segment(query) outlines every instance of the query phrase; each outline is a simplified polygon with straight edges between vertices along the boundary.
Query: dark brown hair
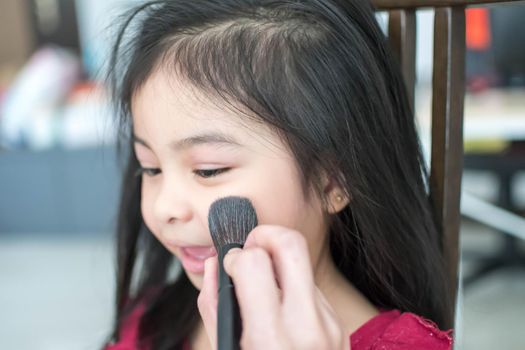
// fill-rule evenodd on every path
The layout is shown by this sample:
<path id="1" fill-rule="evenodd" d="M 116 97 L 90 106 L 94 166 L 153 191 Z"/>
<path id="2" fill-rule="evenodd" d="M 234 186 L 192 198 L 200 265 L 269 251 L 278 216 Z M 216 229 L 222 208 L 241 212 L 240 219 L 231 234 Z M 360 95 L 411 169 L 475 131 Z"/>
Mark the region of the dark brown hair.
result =
<path id="1" fill-rule="evenodd" d="M 120 29 L 112 54 L 109 77 L 122 131 L 122 144 L 128 152 L 126 169 L 124 173 L 117 240 L 118 267 L 116 301 L 116 314 L 112 338 L 116 339 L 123 319 L 134 305 L 128 299 L 139 300 L 152 290 L 159 290 L 149 301 L 140 325 L 140 338 L 153 344 L 153 349 L 178 349 L 200 319 L 196 303 L 198 293 L 183 272 L 172 281 L 167 277 L 174 258 L 148 231 L 140 212 L 141 177 L 134 176 L 139 166 L 131 146 L 131 99 L 156 68 L 163 65 L 182 75 L 196 88 L 222 100 L 228 106 L 242 106 L 279 132 L 295 157 L 305 188 L 318 188 L 320 170 L 333 174 L 352 200 L 342 212 L 331 218 L 330 239 L 332 256 L 341 272 L 376 306 L 410 311 L 433 320 L 442 328 L 450 326 L 452 311 L 446 286 L 439 234 L 433 218 L 428 193 L 428 176 L 401 75 L 376 20 L 371 3 L 361 0 L 215 0 L 165 0 L 142 4 L 129 13 Z"/>

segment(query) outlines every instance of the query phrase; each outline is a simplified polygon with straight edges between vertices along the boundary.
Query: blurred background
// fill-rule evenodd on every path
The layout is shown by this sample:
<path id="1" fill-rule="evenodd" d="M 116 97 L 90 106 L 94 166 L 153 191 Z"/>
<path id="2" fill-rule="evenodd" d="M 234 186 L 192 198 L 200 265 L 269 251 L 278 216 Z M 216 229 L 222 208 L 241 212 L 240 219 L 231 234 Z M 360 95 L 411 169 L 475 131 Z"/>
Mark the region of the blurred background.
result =
<path id="1" fill-rule="evenodd" d="M 116 130 L 102 80 L 114 26 L 122 12 L 137 0 L 0 0 L 0 349 L 45 350 L 97 349 L 110 330 L 113 309 L 114 269 L 113 239 L 120 186 L 118 157 L 115 150 Z M 467 94 L 465 102 L 465 161 L 462 198 L 461 269 L 462 284 L 457 320 L 458 349 L 525 349 L 522 328 L 525 311 L 525 43 L 525 5 L 499 5 L 495 7 L 472 8 L 467 11 Z M 429 142 L 433 12 L 418 12 L 416 112 L 422 140 L 427 151 Z M 386 26 L 385 18 L 379 13 L 378 18 Z"/>

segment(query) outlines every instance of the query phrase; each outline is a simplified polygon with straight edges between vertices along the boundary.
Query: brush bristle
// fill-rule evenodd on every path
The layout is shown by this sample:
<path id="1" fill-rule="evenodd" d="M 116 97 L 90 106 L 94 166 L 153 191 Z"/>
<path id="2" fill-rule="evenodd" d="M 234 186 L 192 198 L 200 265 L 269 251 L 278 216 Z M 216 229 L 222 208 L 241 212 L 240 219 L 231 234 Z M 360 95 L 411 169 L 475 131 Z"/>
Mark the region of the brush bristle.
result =
<path id="1" fill-rule="evenodd" d="M 249 199 L 242 197 L 231 196 L 216 200 L 210 207 L 208 217 L 208 222 L 211 235 L 215 246 L 218 252 L 225 245 L 234 243 L 243 246 L 250 231 L 257 226 L 257 218 L 255 210 Z"/>

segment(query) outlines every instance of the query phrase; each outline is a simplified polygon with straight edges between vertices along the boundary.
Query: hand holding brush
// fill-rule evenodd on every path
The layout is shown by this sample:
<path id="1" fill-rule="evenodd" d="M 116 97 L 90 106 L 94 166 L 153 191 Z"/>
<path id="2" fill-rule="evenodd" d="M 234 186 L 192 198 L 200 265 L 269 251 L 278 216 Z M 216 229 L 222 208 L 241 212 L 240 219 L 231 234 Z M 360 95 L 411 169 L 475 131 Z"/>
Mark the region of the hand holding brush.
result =
<path id="1" fill-rule="evenodd" d="M 240 349 L 240 340 L 242 328 L 239 307 L 236 298 L 234 286 L 231 279 L 224 270 L 223 260 L 228 251 L 233 248 L 242 248 L 250 231 L 257 226 L 257 218 L 255 210 L 248 199 L 240 197 L 228 197 L 217 200 L 210 207 L 208 218 L 210 232 L 218 254 L 219 267 L 218 308 L 217 336 L 218 344 L 218 350 L 229 350 Z"/>
<path id="2" fill-rule="evenodd" d="M 306 240 L 300 232 L 282 226 L 272 225 L 258 225 L 255 213 L 249 202 L 231 198 L 220 200 L 212 205 L 209 217 L 210 231 L 218 252 L 218 265 L 216 258 L 210 258 L 206 263 L 202 289 L 199 298 L 199 309 L 213 349 L 240 349 L 242 340 L 242 349 L 348 349 L 348 336 L 332 308 L 315 284 Z"/>

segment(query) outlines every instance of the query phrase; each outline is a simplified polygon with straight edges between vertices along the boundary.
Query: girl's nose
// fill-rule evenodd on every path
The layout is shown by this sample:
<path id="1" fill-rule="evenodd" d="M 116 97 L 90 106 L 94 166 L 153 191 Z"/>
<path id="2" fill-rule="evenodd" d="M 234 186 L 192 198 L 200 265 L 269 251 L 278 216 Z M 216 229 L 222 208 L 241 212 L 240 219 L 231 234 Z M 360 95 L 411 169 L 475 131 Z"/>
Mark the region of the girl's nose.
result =
<path id="1" fill-rule="evenodd" d="M 186 222 L 192 219 L 191 198 L 189 193 L 183 184 L 178 184 L 174 181 L 164 181 L 157 195 L 154 205 L 154 211 L 157 218 L 162 224 L 172 224 L 178 221 Z"/>

